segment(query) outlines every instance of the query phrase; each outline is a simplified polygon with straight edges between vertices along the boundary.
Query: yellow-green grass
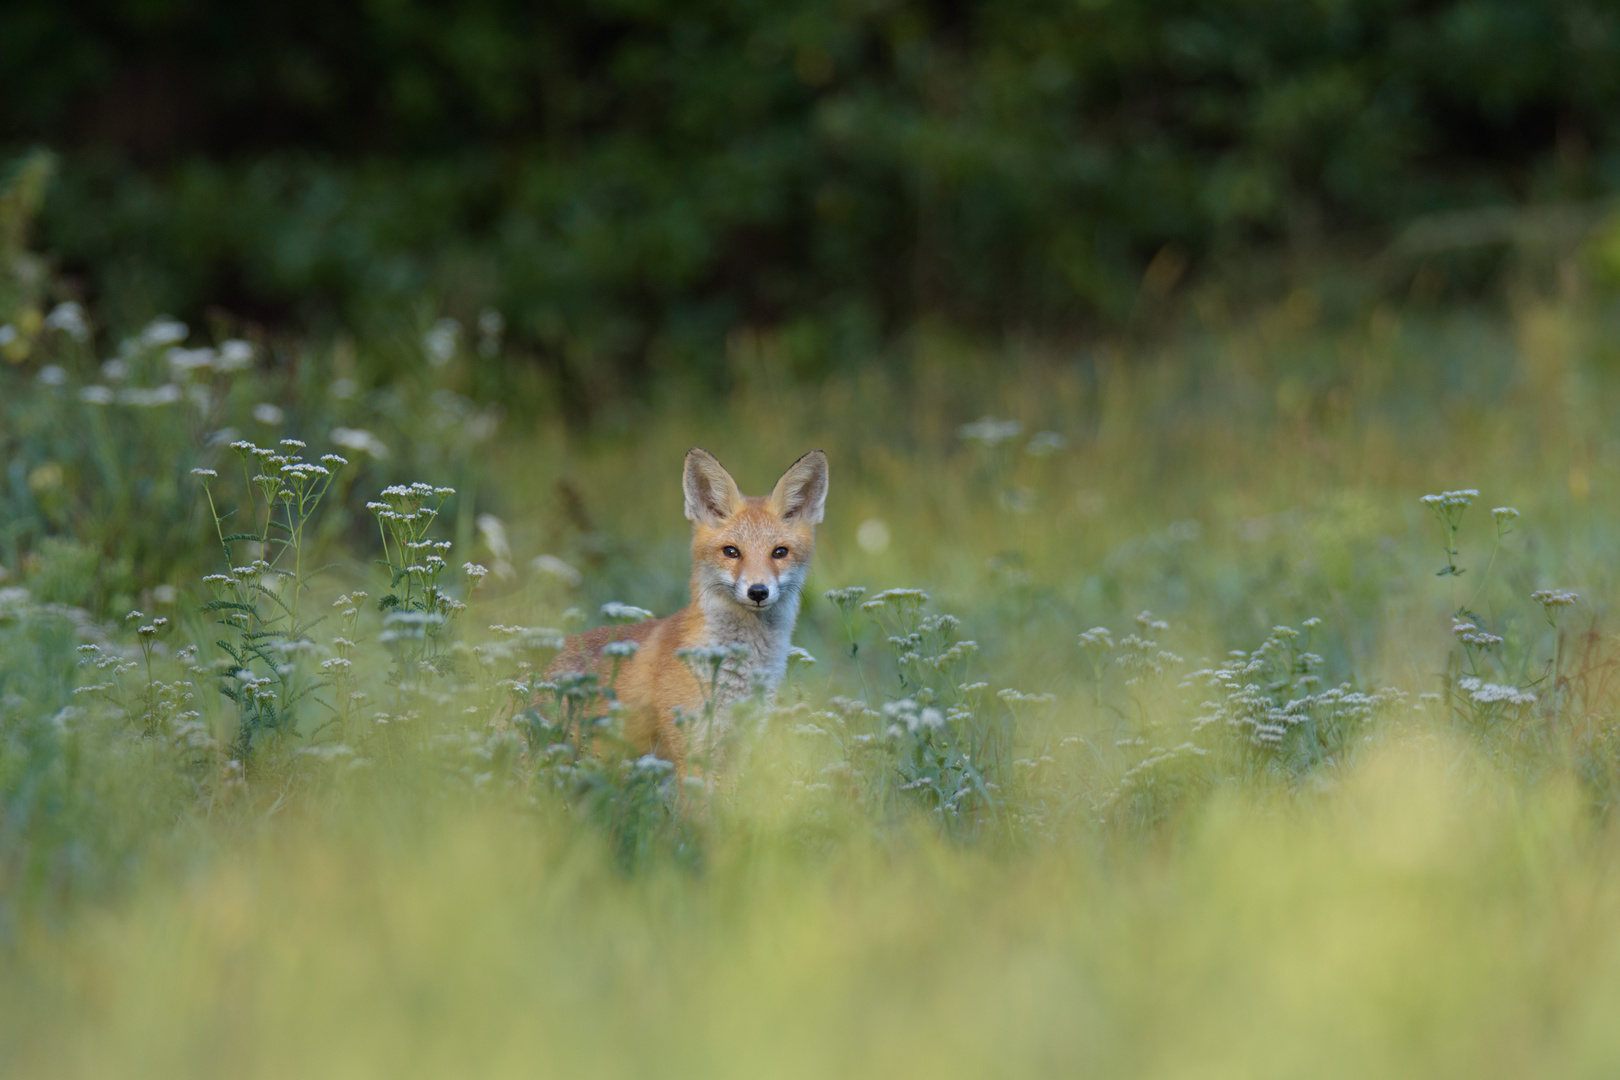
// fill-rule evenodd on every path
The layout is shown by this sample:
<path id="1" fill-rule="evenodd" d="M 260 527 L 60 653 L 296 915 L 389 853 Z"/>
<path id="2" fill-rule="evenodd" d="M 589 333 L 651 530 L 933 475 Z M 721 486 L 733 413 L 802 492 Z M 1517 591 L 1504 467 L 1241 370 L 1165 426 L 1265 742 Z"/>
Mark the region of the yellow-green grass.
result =
<path id="1" fill-rule="evenodd" d="M 19 915 L 0 963 L 0 1069 L 17 1076 L 721 1075 L 1612 1076 L 1620 1051 L 1610 1020 L 1620 995 L 1615 836 L 1600 776 L 1613 755 L 1528 715 L 1481 734 L 1425 694 L 1465 669 L 1449 620 L 1464 605 L 1508 637 L 1491 677 L 1529 686 L 1557 648 L 1531 590 L 1567 586 L 1583 594 L 1563 625 L 1574 641 L 1614 596 L 1620 451 L 1609 422 L 1620 388 L 1603 312 L 1571 301 L 1451 322 L 1382 311 L 1342 332 L 1302 324 L 1297 306 L 1159 346 L 976 349 L 940 334 L 918 333 L 909 376 L 866 374 L 810 388 L 773 377 L 770 355 L 739 354 L 730 393 L 607 417 L 588 440 L 547 421 L 489 451 L 476 501 L 508 522 L 518 575 L 475 602 L 463 625 L 475 640 L 490 623 L 543 625 L 611 598 L 666 611 L 683 600 L 686 538 L 677 485 L 682 451 L 705 445 L 754 493 L 811 446 L 830 453 L 833 485 L 811 592 L 851 584 L 925 587 L 982 647 L 975 676 L 1058 700 L 1027 719 L 1023 753 L 1082 735 L 1043 780 L 1064 811 L 1025 833 L 942 840 L 926 811 L 878 820 L 836 793 L 805 790 L 818 750 L 785 727 L 763 736 L 731 788 L 691 818 L 698 853 L 621 867 L 596 829 L 520 785 L 469 780 L 427 736 L 481 731 L 484 717 L 433 711 L 358 771 L 300 759 L 226 788 L 216 778 L 144 847 L 129 883 L 96 901 Z M 1205 693 L 1185 673 L 1314 615 L 1329 679 L 1400 687 L 1412 696 L 1327 767 L 1216 783 L 1148 829 L 1098 822 L 1094 807 L 1140 752 L 1115 740 L 1181 738 Z M 808 602 L 800 638 L 822 661 L 784 696 L 896 692 L 870 634 L 856 671 L 831 604 Z M 1152 685 L 1129 687 L 1112 671 L 1099 689 L 1075 635 L 1098 623 L 1123 636 L 1144 607 L 1170 623 L 1161 640 L 1185 660 Z M 1452 577 L 1424 493 L 1476 487 Z M 1023 421 L 1024 436 L 992 452 L 962 442 L 957 427 L 986 413 Z M 108 756 L 110 800 L 139 804 L 146 753 Z M 544 551 L 582 566 L 586 583 L 572 591 L 526 569 Z M 1603 738 L 1615 728 L 1614 703 L 1602 687 L 1574 719 Z M 1023 452 L 1035 431 L 1060 431 L 1067 446 L 1046 458 Z M 872 517 L 889 526 L 887 549 L 864 550 L 854 535 Z M 1488 509 L 1504 504 L 1523 512 L 1498 549 Z M 376 585 L 358 558 L 330 586 Z"/>
<path id="2" fill-rule="evenodd" d="M 409 827 L 365 813 L 294 812 L 247 829 L 183 870 L 151 878 L 112 910 L 83 912 L 63 932 L 31 934 L 6 962 L 8 1074 L 20 1076 L 801 1076 L 856 1075 L 1437 1076 L 1611 1075 L 1620 1055 L 1611 1023 L 1620 983 L 1612 862 L 1620 850 L 1560 784 L 1526 792 L 1445 738 L 1395 739 L 1331 794 L 1298 798 L 1227 795 L 1176 833 L 1121 850 L 1078 839 L 1017 854 L 941 843 L 923 825 L 880 843 L 852 820 L 817 854 L 757 821 L 729 822 L 702 873 L 656 870 L 628 879 L 610 868 L 570 821 L 440 804 Z"/>

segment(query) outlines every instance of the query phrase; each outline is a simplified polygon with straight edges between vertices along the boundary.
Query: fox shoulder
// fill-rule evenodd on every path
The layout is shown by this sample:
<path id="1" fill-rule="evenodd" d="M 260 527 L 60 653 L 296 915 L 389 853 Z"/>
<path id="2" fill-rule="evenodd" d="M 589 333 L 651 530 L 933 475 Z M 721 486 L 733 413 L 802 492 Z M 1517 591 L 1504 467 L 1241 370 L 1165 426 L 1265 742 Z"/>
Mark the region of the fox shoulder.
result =
<path id="1" fill-rule="evenodd" d="M 603 651 L 608 644 L 620 641 L 630 641 L 642 646 L 655 634 L 662 620 L 648 620 L 633 624 L 603 626 L 568 637 L 557 655 L 544 672 L 547 678 L 566 672 L 582 671 L 599 673 L 606 666 Z"/>

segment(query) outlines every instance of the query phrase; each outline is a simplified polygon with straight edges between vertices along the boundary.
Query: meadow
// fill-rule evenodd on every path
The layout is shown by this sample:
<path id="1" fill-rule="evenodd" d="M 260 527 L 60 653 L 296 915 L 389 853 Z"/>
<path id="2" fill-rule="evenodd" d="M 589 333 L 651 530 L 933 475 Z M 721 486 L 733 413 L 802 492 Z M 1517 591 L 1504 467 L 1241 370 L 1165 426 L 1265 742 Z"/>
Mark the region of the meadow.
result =
<path id="1" fill-rule="evenodd" d="M 424 319 L 387 339 L 263 343 L 161 319 L 99 352 L 82 308 L 52 307 L 2 370 L 10 435 L 0 633 L 0 1069 L 12 1076 L 703 1075 L 1610 1076 L 1620 1053 L 1609 1019 L 1620 992 L 1614 805 L 1620 781 L 1612 631 L 1620 379 L 1613 306 L 1580 290 L 1462 312 L 1384 305 L 1330 320 L 1310 292 L 1239 314 L 1206 302 L 1178 328 L 1081 345 L 980 343 L 923 325 L 898 346 L 901 358 L 811 385 L 793 375 L 791 343 L 764 334 L 733 338 L 722 385 L 611 411 L 585 429 L 501 373 L 499 323 Z M 774 702 L 750 705 L 709 787 L 615 754 L 611 686 L 541 683 L 559 634 L 684 603 L 687 534 L 678 491 L 682 452 L 705 445 L 753 492 L 811 446 L 828 452 L 833 483 L 797 641 L 807 652 Z"/>

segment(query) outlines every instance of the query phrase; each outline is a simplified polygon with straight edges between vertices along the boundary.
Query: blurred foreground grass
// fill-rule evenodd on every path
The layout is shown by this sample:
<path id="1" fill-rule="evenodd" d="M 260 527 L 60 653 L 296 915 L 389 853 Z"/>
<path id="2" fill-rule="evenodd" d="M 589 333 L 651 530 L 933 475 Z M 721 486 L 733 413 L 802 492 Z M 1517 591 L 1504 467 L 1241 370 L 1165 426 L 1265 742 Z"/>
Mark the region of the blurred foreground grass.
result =
<path id="1" fill-rule="evenodd" d="M 821 855 L 754 821 L 732 821 L 702 876 L 661 869 L 625 879 L 569 821 L 461 807 L 335 807 L 237 826 L 173 875 L 151 875 L 122 903 L 21 941 L 6 960 L 4 1029 L 10 1075 L 434 1076 L 439 1075 L 1201 1075 L 1265 1076 L 1612 1075 L 1617 1054 L 1611 1019 L 1620 987 L 1612 833 L 1595 825 L 1566 786 L 1526 791 L 1447 739 L 1408 739 L 1386 748 L 1331 794 L 1300 799 L 1229 792 L 1172 837 L 1102 850 L 1087 842 L 1018 853 L 948 846 L 921 828 L 881 841 L 852 820 Z"/>
<path id="2" fill-rule="evenodd" d="M 1301 299 L 1144 346 L 983 351 L 938 332 L 918 331 L 909 364 L 808 388 L 791 380 L 768 340 L 737 343 L 729 393 L 628 412 L 579 437 L 547 414 L 493 419 L 471 342 L 441 361 L 354 366 L 353 343 L 208 377 L 174 367 L 172 327 L 123 351 L 119 376 L 65 343 L 54 370 L 12 367 L 12 517 L 79 532 L 126 491 L 121 525 L 93 545 L 23 540 L 0 619 L 5 754 L 0 757 L 0 1069 L 11 1075 L 1073 1075 L 1613 1075 L 1620 1049 L 1609 1019 L 1620 995 L 1613 804 L 1620 787 L 1607 613 L 1616 583 L 1619 363 L 1612 311 L 1582 298 L 1525 303 L 1508 315 L 1425 315 L 1386 309 L 1329 330 Z M 754 491 L 811 445 L 830 453 L 833 488 L 799 640 L 818 658 L 749 741 L 726 789 L 665 818 L 639 856 L 625 859 L 622 828 L 535 781 L 539 748 L 501 741 L 487 726 L 494 686 L 463 673 L 410 690 L 392 668 L 374 601 L 387 585 L 361 505 L 385 483 L 420 478 L 460 489 L 443 518 L 457 554 L 495 566 L 454 630 L 468 663 L 508 663 L 497 627 L 575 626 L 613 599 L 667 613 L 684 600 L 686 535 L 677 492 L 681 451 L 702 443 Z M 369 588 L 353 653 L 368 705 L 331 727 L 316 711 L 232 758 L 237 720 L 181 646 L 212 647 L 202 576 L 220 565 L 192 468 L 234 464 L 217 431 L 232 426 L 263 441 L 296 436 L 321 453 L 341 426 L 354 464 L 310 544 L 336 565 L 310 586 L 315 601 Z M 967 677 L 1036 696 L 976 708 L 1010 738 L 996 788 L 952 830 L 938 800 L 874 801 L 827 739 L 843 737 L 834 697 L 898 698 L 904 690 L 870 625 L 854 651 L 825 588 L 919 586 L 979 645 Z M 1241 649 L 1246 663 L 1291 651 L 1282 623 L 1316 651 L 1284 672 L 1276 705 L 1319 686 L 1391 687 L 1376 705 L 1271 745 L 1243 703 L 1197 674 Z M 125 697 L 70 692 L 100 675 L 76 666 L 78 644 L 139 661 L 124 603 L 170 612 L 152 655 L 196 715 L 153 712 L 138 667 Z M 1476 487 L 1448 576 L 1442 534 L 1420 495 Z M 1544 614 L 1531 592 L 1575 588 L 1578 604 Z M 1464 615 L 1501 640 L 1477 649 L 1452 631 Z M 1106 627 L 1117 647 L 1080 648 L 1077 634 Z M 342 365 L 396 376 L 357 386 Z M 1499 540 L 1492 506 L 1519 511 Z M 173 401 L 126 395 L 174 384 Z"/>

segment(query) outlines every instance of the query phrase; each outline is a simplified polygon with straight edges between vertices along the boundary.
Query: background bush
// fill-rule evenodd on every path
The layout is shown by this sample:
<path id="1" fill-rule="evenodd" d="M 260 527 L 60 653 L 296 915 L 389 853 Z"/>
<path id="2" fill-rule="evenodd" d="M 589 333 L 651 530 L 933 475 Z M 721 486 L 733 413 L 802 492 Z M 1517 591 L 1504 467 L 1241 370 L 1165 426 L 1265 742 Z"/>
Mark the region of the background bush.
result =
<path id="1" fill-rule="evenodd" d="M 366 326 L 424 300 L 471 321 L 486 304 L 506 314 L 508 332 L 582 404 L 649 374 L 721 373 L 723 337 L 739 324 L 781 328 L 789 367 L 810 374 L 865 358 L 891 332 L 929 314 L 988 329 L 1126 319 L 1196 266 L 1260 247 L 1377 246 L 1414 215 L 1460 208 L 1602 198 L 1620 183 L 1620 17 L 1603 5 L 1569 0 L 1316 0 L 1031 2 L 597 2 L 551 7 L 496 0 L 444 9 L 411 0 L 367 5 L 19 0 L 0 10 L 1 146 L 52 145 L 64 154 L 39 235 L 114 327 L 130 328 L 162 310 L 193 321 L 217 307 L 274 327 Z"/>

